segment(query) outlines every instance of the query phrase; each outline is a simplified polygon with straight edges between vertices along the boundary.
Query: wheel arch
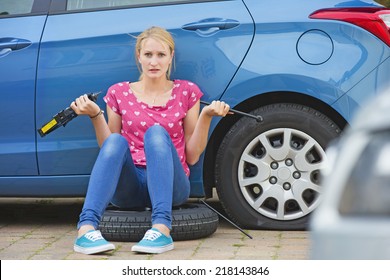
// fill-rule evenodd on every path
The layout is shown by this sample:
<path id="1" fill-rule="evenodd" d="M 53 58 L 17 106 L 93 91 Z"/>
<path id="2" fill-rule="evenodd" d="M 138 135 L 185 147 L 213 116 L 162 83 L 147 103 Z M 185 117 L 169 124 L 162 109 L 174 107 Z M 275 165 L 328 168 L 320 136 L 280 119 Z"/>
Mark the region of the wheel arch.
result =
<path id="1" fill-rule="evenodd" d="M 314 97 L 304 94 L 295 92 L 281 91 L 269 92 L 253 96 L 243 101 L 233 108 L 245 112 L 249 112 L 258 108 L 260 103 L 262 106 L 279 103 L 294 103 L 310 107 L 324 114 L 330 118 L 342 129 L 349 123 L 334 109 L 328 104 Z M 214 129 L 210 137 L 205 151 L 203 171 L 203 181 L 206 197 L 212 197 L 212 192 L 215 185 L 215 165 L 216 155 L 223 139 L 230 129 L 242 116 L 236 115 L 221 119 L 221 120 Z"/>

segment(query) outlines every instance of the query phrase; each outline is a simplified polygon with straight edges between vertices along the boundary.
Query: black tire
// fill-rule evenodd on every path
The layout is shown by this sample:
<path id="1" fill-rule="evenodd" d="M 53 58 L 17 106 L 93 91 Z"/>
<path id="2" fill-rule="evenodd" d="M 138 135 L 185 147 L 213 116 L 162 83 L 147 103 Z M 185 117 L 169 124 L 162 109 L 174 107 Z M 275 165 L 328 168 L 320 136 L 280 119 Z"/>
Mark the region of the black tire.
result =
<path id="1" fill-rule="evenodd" d="M 204 205 L 196 203 L 188 203 L 178 207 L 174 207 L 172 213 L 172 228 L 171 235 L 173 240 L 177 241 L 197 239 L 206 237 L 212 234 L 216 231 L 219 222 L 218 215 Z M 106 210 L 102 218 L 99 228 L 103 236 L 110 241 L 133 242 L 137 242 L 141 240 L 147 230 L 151 228 L 151 211 L 147 210 L 140 211 L 132 210 Z"/>
<path id="2" fill-rule="evenodd" d="M 257 109 L 250 113 L 257 115 L 263 115 L 264 121 L 260 124 L 254 120 L 247 118 L 241 118 L 227 133 L 218 151 L 216 161 L 216 185 L 219 198 L 223 208 L 231 219 L 244 228 L 254 229 L 295 230 L 307 228 L 308 219 L 313 210 L 318 207 L 321 195 L 320 176 L 321 165 L 326 159 L 325 149 L 331 140 L 339 136 L 341 130 L 332 120 L 314 109 L 302 105 L 282 103 L 269 105 Z M 284 145 L 284 139 L 288 140 L 289 145 Z"/>

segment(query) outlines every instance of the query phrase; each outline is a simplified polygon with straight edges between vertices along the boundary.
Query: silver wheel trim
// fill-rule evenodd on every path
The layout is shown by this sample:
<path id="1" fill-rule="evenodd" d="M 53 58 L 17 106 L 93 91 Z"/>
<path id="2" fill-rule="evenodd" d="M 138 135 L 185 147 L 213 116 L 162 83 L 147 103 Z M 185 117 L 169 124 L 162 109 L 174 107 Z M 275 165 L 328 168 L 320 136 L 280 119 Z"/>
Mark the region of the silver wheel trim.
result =
<path id="1" fill-rule="evenodd" d="M 318 142 L 309 135 L 298 130 L 286 128 L 280 128 L 267 131 L 259 135 L 248 144 L 241 156 L 238 167 L 238 181 L 240 189 L 244 197 L 250 206 L 262 215 L 275 220 L 291 220 L 304 217 L 317 208 L 320 199 L 321 187 L 318 182 L 319 178 L 319 172 L 326 160 L 326 155 L 324 149 L 320 146 Z"/>

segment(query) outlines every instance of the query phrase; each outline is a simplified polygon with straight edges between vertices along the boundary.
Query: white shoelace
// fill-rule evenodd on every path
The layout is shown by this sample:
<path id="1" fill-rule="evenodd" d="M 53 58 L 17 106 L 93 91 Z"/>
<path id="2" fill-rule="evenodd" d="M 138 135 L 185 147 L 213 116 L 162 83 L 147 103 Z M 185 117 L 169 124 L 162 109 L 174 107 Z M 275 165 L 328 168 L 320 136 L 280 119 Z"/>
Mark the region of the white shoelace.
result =
<path id="1" fill-rule="evenodd" d="M 96 231 L 89 232 L 85 234 L 85 237 L 90 240 L 93 241 L 95 241 L 103 239 L 103 238 L 100 231 L 98 230 L 94 230 Z"/>
<path id="2" fill-rule="evenodd" d="M 143 239 L 151 241 L 153 241 L 160 237 L 163 234 L 159 232 L 154 230 L 148 230 L 145 234 L 144 238 Z"/>

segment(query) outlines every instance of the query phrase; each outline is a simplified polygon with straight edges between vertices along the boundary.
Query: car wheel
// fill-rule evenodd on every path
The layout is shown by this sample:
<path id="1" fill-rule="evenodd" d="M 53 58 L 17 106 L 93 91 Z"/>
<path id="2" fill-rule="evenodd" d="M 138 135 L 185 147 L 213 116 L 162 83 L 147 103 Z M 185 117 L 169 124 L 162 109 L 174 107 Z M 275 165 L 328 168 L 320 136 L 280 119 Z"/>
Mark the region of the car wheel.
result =
<path id="1" fill-rule="evenodd" d="M 195 203 L 188 203 L 178 207 L 174 207 L 172 213 L 172 228 L 171 235 L 174 241 L 198 239 L 209 236 L 215 232 L 218 226 L 219 220 L 217 214 L 204 205 Z M 112 210 L 110 209 L 105 211 L 100 224 L 99 229 L 104 237 L 110 241 L 133 242 L 137 242 L 141 240 L 147 230 L 151 228 L 151 210 Z"/>
<path id="2" fill-rule="evenodd" d="M 216 161 L 216 185 L 219 198 L 224 209 L 231 219 L 245 228 L 294 230 L 306 228 L 309 216 L 319 205 L 322 190 L 320 184 L 320 171 L 326 159 L 325 148 L 329 142 L 340 134 L 341 130 L 332 120 L 314 109 L 296 104 L 273 104 L 256 109 L 251 113 L 263 116 L 264 120 L 261 124 L 249 118 L 241 118 L 227 133 L 218 151 Z"/>

